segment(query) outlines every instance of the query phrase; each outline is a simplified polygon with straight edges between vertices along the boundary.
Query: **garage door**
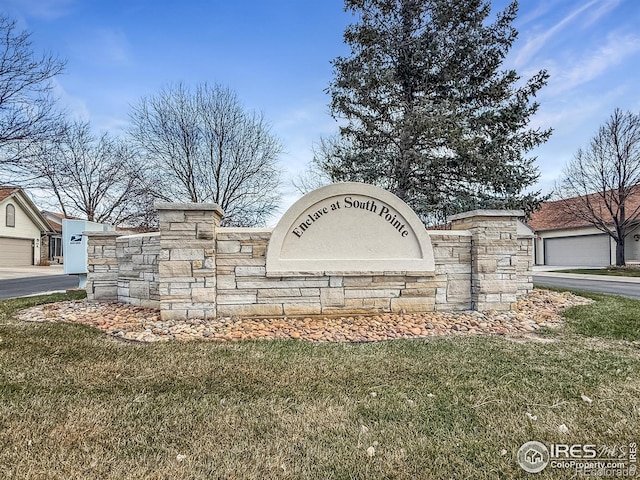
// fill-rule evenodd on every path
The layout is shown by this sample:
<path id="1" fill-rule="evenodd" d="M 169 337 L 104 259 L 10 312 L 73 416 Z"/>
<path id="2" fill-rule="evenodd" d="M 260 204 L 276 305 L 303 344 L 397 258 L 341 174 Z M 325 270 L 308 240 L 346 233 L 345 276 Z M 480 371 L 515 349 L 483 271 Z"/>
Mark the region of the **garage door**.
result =
<path id="1" fill-rule="evenodd" d="M 545 265 L 571 266 L 606 266 L 610 265 L 610 245 L 609 236 L 605 234 L 591 235 L 571 237 L 545 239 Z"/>
<path id="2" fill-rule="evenodd" d="M 26 239 L 0 238 L 0 267 L 15 266 L 27 266 L 33 264 L 33 257 L 32 240 Z"/>

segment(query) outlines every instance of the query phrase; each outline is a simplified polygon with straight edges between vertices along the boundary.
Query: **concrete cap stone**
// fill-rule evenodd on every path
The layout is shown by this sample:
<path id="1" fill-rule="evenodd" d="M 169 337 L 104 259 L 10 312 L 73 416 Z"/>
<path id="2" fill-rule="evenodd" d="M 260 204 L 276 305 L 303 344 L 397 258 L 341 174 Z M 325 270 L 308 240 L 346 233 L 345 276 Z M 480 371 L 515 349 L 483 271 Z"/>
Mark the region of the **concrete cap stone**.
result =
<path id="1" fill-rule="evenodd" d="M 524 217 L 525 214 L 523 210 L 514 210 L 482 209 L 478 209 L 458 214 L 448 217 L 448 221 L 452 221 L 475 217 Z"/>
<path id="2" fill-rule="evenodd" d="M 192 211 L 213 211 L 217 213 L 221 216 L 223 216 L 224 212 L 221 207 L 217 204 L 213 203 L 191 203 L 169 202 L 155 202 L 154 206 L 156 210 L 169 210 L 173 211 L 177 210 Z"/>

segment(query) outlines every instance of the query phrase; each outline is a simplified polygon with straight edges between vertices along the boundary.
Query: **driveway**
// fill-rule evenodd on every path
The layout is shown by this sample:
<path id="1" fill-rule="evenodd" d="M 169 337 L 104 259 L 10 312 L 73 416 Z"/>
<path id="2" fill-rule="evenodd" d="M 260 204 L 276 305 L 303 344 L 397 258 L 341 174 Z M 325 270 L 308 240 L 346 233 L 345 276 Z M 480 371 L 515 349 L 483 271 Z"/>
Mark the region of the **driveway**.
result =
<path id="1" fill-rule="evenodd" d="M 14 267 L 4 267 L 0 266 L 0 280 L 35 277 L 63 275 L 63 265 L 53 265 L 51 266 L 36 266 Z"/>
<path id="2" fill-rule="evenodd" d="M 593 275 L 572 274 L 566 273 L 559 273 L 551 271 L 534 271 L 533 276 L 533 281 L 535 285 L 555 287 L 586 291 L 619 295 L 640 299 L 640 278 L 635 277 Z"/>
<path id="3" fill-rule="evenodd" d="M 48 267 L 0 267 L 0 299 L 19 297 L 37 294 L 47 293 L 75 288 L 79 285 L 77 276 L 63 274 L 63 269 L 61 265 Z"/>

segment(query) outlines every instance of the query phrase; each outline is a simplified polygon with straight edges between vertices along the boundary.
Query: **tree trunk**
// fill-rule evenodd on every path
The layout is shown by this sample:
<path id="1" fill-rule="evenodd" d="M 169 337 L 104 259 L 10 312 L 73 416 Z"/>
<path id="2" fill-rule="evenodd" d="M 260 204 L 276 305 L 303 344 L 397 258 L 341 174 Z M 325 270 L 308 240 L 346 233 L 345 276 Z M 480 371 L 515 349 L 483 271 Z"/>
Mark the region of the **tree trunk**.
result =
<path id="1" fill-rule="evenodd" d="M 616 240 L 616 266 L 625 266 L 624 243 L 624 236 L 619 236 Z"/>

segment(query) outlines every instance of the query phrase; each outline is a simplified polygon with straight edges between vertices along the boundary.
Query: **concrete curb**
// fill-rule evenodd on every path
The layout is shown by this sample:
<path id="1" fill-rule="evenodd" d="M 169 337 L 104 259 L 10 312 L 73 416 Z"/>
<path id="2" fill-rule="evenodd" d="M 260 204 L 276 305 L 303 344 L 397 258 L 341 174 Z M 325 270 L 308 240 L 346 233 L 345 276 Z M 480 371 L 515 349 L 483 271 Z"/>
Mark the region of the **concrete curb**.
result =
<path id="1" fill-rule="evenodd" d="M 69 291 L 67 290 L 50 290 L 52 291 L 47 291 L 43 292 L 27 294 L 14 297 L 2 298 L 0 298 L 0 301 L 10 300 L 14 300 L 22 298 L 26 298 L 39 296 L 50 295 L 60 293 L 66 293 Z"/>
<path id="2" fill-rule="evenodd" d="M 559 278 L 574 279 L 595 280 L 609 282 L 613 282 L 636 283 L 640 284 L 640 277 L 616 276 L 599 275 L 579 274 L 548 272 L 537 272 L 533 271 L 533 277 L 546 277 Z"/>

